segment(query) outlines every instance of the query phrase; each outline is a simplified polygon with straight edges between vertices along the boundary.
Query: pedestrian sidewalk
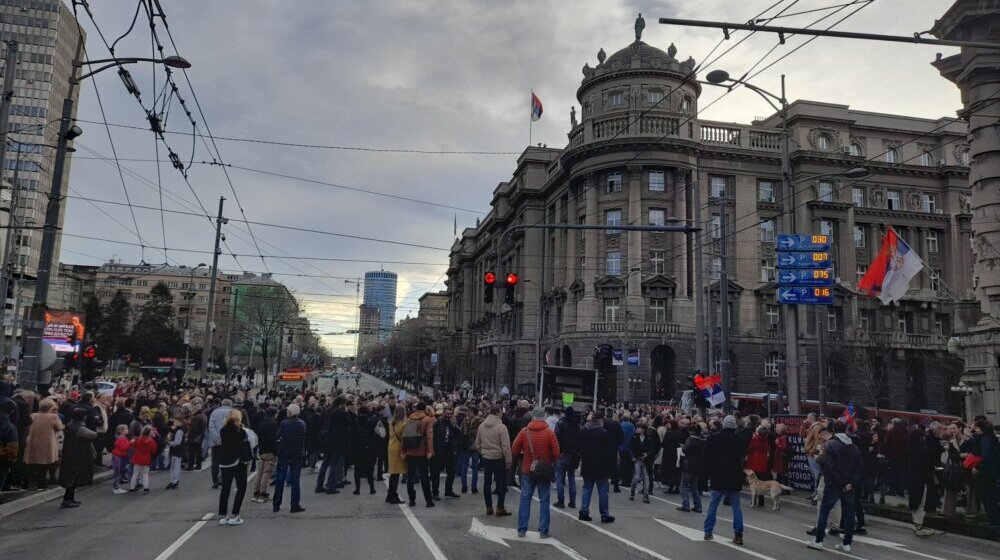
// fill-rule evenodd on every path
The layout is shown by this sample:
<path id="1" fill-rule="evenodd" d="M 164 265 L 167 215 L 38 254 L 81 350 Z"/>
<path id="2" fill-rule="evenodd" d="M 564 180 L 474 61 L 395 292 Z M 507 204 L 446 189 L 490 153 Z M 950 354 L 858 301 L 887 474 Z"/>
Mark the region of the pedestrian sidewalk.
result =
<path id="1" fill-rule="evenodd" d="M 0 493 L 0 519 L 10 516 L 30 508 L 63 497 L 64 489 L 59 485 L 45 490 L 22 490 Z M 102 468 L 94 473 L 94 482 L 92 486 L 104 483 L 112 478 L 114 472 L 109 468 Z"/>

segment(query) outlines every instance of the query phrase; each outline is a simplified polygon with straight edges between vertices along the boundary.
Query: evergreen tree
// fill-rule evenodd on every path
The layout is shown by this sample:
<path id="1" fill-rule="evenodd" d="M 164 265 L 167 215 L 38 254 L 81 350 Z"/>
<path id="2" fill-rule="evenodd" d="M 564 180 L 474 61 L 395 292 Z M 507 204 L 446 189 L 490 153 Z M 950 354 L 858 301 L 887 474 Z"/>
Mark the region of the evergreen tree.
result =
<path id="1" fill-rule="evenodd" d="M 95 296 L 85 302 L 82 309 L 84 316 L 86 330 L 85 339 L 80 341 L 81 344 L 94 343 L 98 343 L 104 324 L 104 314 L 100 300 Z"/>
<path id="2" fill-rule="evenodd" d="M 160 282 L 150 290 L 149 298 L 140 310 L 131 335 L 129 345 L 134 358 L 138 358 L 144 364 L 155 363 L 159 357 L 176 357 L 183 356 L 183 338 L 174 326 L 173 296 L 166 284 Z"/>
<path id="3" fill-rule="evenodd" d="M 95 338 L 98 348 L 98 358 L 102 360 L 109 360 L 118 358 L 127 351 L 128 341 L 128 324 L 132 310 L 125 293 L 118 289 L 113 297 L 102 309 L 102 325 Z"/>

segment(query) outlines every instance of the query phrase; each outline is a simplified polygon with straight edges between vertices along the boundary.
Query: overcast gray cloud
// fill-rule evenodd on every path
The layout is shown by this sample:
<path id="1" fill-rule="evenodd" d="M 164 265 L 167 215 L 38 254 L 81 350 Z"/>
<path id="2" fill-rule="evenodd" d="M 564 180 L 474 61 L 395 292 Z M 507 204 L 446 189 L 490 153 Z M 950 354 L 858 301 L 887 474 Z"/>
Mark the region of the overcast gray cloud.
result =
<path id="1" fill-rule="evenodd" d="M 528 91 L 533 87 L 545 105 L 545 115 L 534 127 L 534 141 L 563 146 L 582 64 L 595 64 L 599 47 L 611 53 L 632 42 L 635 13 L 641 10 L 648 21 L 643 40 L 662 49 L 675 42 L 681 59 L 692 56 L 699 62 L 721 38 L 721 31 L 661 26 L 654 21 L 661 15 L 745 22 L 775 0 L 523 2 L 467 1 L 176 0 L 163 3 L 180 52 L 194 64 L 189 74 L 214 135 L 316 144 L 430 150 L 521 151 L 528 141 Z M 516 156 L 400 154 L 294 148 L 219 140 L 223 160 L 234 165 L 373 190 L 485 212 L 495 184 L 510 177 Z M 959 105 L 958 92 L 928 64 L 938 48 L 819 39 L 754 79 L 759 86 L 777 90 L 781 73 L 787 74 L 789 96 L 847 104 L 855 108 L 936 118 L 951 115 Z M 249 220 L 449 248 L 456 213 L 460 228 L 475 223 L 476 212 L 455 211 L 233 169 L 229 173 Z M 417 297 L 428 289 L 439 289 L 448 253 L 258 226 L 252 226 L 263 254 L 441 263 L 437 266 L 385 265 L 401 275 L 398 319 L 415 312 Z M 355 324 L 354 287 L 343 280 L 379 268 L 376 264 L 266 259 L 270 271 L 301 276 L 278 276 L 300 292 L 311 317 L 323 330 L 342 331 Z M 116 169 L 87 150 L 110 157 L 111 149 L 102 125 L 85 124 L 70 178 L 73 191 L 88 198 L 120 200 L 124 196 Z M 839 28 L 905 35 L 928 29 L 946 4 L 930 0 L 877 0 Z M 65 233 L 137 242 L 128 207 L 98 205 L 124 228 L 81 199 L 70 199 Z M 213 232 L 206 218 L 166 214 L 166 246 L 205 251 L 204 255 L 167 251 L 172 262 L 195 264 L 209 259 Z M 111 71 L 96 78 L 109 122 L 144 126 L 144 114 Z M 134 262 L 141 258 L 139 247 L 66 237 L 62 262 L 99 263 L 113 256 Z M 220 196 L 227 196 L 227 217 L 241 218 L 221 168 L 197 164 L 190 171 L 191 185 L 212 214 Z M 134 204 L 158 207 L 157 165 L 143 161 L 124 161 L 127 188 Z M 769 109 L 753 93 L 738 91 L 707 110 L 705 118 L 746 122 Z M 713 66 L 741 75 L 775 44 L 777 37 L 758 35 L 743 43 Z M 154 140 L 149 132 L 111 128 L 118 155 L 125 160 L 154 158 Z M 94 5 L 94 16 L 109 40 L 126 30 L 132 16 L 131 3 L 122 0 Z M 191 192 L 175 169 L 160 165 L 165 208 L 186 211 L 195 203 Z M 150 54 L 149 28 L 140 24 L 115 50 L 121 56 Z M 159 211 L 135 210 L 140 229 L 147 245 L 162 246 Z M 233 221 L 226 228 L 230 249 L 238 254 L 258 254 L 243 225 Z M 89 121 L 102 120 L 92 84 L 85 83 L 78 116 Z M 152 103 L 154 83 L 152 67 L 132 67 L 148 107 Z M 264 271 L 260 257 L 222 257 L 224 269 Z M 788 14 L 844 2 L 788 0 L 769 14 L 791 4 Z M 168 134 L 168 141 L 186 162 L 192 153 L 191 137 Z M 90 55 L 102 58 L 108 53 L 85 17 Z M 189 131 L 175 102 L 167 127 L 174 132 Z M 327 339 L 336 353 L 352 353 L 353 342 L 346 336 Z M 780 20 L 782 25 L 805 25 L 823 14 L 813 13 Z M 770 55 L 772 61 L 805 39 L 796 37 Z M 212 160 L 201 141 L 195 144 L 194 161 Z M 161 252 L 146 248 L 146 261 L 163 262 Z M 182 78 L 182 94 L 193 108 L 195 103 Z M 720 94 L 713 89 L 703 94 L 702 106 Z M 162 70 L 156 70 L 156 89 L 162 88 Z"/>

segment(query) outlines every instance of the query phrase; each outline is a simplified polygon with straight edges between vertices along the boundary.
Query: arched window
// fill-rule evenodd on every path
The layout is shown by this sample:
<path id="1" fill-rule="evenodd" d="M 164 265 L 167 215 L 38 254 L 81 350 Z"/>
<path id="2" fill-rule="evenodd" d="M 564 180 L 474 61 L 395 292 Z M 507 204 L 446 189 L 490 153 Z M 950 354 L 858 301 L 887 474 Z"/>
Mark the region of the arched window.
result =
<path id="1" fill-rule="evenodd" d="M 932 157 L 930 153 L 925 151 L 921 153 L 919 160 L 919 164 L 922 166 L 932 166 Z"/>
<path id="2" fill-rule="evenodd" d="M 824 134 L 820 134 L 817 138 L 817 148 L 821 151 L 828 151 L 830 147 L 830 139 L 828 135 Z"/>
<path id="3" fill-rule="evenodd" d="M 899 162 L 899 153 L 898 148 L 891 147 L 886 150 L 885 155 L 885 162 L 892 164 Z"/>
<path id="4" fill-rule="evenodd" d="M 849 146 L 849 155 L 859 157 L 863 156 L 863 152 L 861 146 L 856 142 L 852 142 Z"/>

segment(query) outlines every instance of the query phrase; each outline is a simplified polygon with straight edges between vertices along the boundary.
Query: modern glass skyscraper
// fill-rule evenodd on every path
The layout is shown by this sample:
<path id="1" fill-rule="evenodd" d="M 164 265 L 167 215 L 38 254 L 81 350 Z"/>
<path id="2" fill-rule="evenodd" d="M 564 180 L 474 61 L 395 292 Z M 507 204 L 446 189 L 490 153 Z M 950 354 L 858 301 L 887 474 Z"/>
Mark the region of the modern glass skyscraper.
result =
<path id="1" fill-rule="evenodd" d="M 379 308 L 379 325 L 377 339 L 379 344 L 387 343 L 395 322 L 397 285 L 398 276 L 395 272 L 381 271 L 374 271 L 365 273 L 364 282 L 364 305 Z"/>

